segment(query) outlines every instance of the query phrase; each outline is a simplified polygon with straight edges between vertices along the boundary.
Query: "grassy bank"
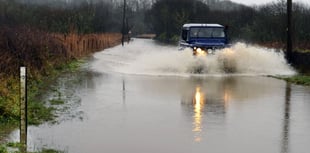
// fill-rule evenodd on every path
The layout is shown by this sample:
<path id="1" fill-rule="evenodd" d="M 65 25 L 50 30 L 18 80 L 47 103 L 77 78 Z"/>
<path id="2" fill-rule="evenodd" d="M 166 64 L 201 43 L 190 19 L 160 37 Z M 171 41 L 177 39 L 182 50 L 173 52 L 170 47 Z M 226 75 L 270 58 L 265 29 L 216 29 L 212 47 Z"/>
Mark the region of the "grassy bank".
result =
<path id="1" fill-rule="evenodd" d="M 8 148 L 11 148 L 16 151 L 13 151 L 15 153 L 23 153 L 19 151 L 18 150 L 18 149 L 21 145 L 17 143 L 8 143 L 6 144 L 0 145 L 0 153 L 8 153 L 12 152 L 12 151 L 9 151 Z M 65 153 L 65 151 L 61 151 L 52 149 L 43 148 L 41 151 L 33 152 L 27 152 L 30 153 Z"/>
<path id="2" fill-rule="evenodd" d="M 284 80 L 288 82 L 300 85 L 310 86 L 310 76 L 308 75 L 297 75 L 295 76 L 289 77 L 277 76 L 273 77 L 275 78 Z"/>
<path id="3" fill-rule="evenodd" d="M 38 100 L 38 96 L 43 92 L 47 90 L 46 89 L 61 73 L 66 72 L 70 72 L 75 71 L 78 67 L 81 62 L 77 60 L 73 60 L 69 62 L 49 70 L 49 76 L 41 76 L 36 79 L 31 79 L 33 78 L 28 79 L 28 85 L 27 89 L 28 99 L 28 120 L 29 124 L 39 124 L 45 121 L 52 120 L 54 118 L 53 113 L 54 107 L 46 107 L 44 103 Z M 2 95 L 4 95 L 0 97 L 0 106 L 1 110 L 0 123 L 13 123 L 18 121 L 19 117 L 19 78 L 15 76 L 11 76 L 7 78 L 1 78 L 0 89 Z"/>
<path id="4" fill-rule="evenodd" d="M 49 84 L 49 82 L 65 71 L 72 71 L 79 66 L 79 59 L 88 55 L 96 51 L 102 50 L 120 43 L 121 38 L 121 34 L 97 34 L 79 35 L 75 33 L 67 34 L 54 34 L 48 33 L 27 27 L 16 27 L 12 28 L 8 27 L 0 27 L 0 51 L 2 55 L 0 57 L 0 124 L 7 123 L 13 123 L 19 121 L 19 66 L 22 65 L 26 66 L 28 70 L 27 74 L 28 78 L 28 116 L 30 124 L 39 124 L 45 121 L 51 120 L 54 118 L 53 114 L 54 108 L 48 107 L 42 102 L 37 100 L 39 96 Z"/>

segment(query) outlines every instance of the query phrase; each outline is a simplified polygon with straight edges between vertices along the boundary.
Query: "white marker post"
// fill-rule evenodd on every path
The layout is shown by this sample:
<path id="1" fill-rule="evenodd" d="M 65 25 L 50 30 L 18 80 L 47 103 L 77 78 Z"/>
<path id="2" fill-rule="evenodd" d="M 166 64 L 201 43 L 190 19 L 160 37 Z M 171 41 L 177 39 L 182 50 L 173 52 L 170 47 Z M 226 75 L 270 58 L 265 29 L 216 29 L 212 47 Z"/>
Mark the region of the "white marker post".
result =
<path id="1" fill-rule="evenodd" d="M 20 140 L 21 146 L 20 150 L 22 153 L 26 153 L 27 149 L 27 90 L 26 92 L 27 86 L 26 71 L 26 67 L 20 67 Z"/>

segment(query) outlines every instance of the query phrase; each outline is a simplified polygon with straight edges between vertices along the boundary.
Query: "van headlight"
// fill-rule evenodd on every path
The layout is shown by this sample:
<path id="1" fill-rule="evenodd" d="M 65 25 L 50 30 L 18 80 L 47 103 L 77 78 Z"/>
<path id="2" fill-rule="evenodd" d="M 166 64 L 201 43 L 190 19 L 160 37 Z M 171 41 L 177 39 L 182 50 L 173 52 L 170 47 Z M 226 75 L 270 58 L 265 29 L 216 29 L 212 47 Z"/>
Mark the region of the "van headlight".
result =
<path id="1" fill-rule="evenodd" d="M 196 50 L 199 54 L 200 52 L 201 54 L 202 50 L 201 48 L 197 48 Z"/>
<path id="2" fill-rule="evenodd" d="M 212 49 L 208 49 L 208 54 L 213 54 L 213 50 Z"/>

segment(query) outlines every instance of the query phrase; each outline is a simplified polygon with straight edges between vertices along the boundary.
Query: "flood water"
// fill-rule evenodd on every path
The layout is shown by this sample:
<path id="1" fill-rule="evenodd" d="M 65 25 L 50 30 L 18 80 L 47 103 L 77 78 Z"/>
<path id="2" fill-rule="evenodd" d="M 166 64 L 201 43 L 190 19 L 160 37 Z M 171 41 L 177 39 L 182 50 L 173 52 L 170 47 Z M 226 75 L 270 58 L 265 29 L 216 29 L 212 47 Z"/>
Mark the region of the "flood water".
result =
<path id="1" fill-rule="evenodd" d="M 285 62 L 282 54 L 273 51 L 237 43 L 232 50 L 240 53 L 233 55 L 224 53 L 215 55 L 211 57 L 197 58 L 192 57 L 190 51 L 179 52 L 175 51 L 175 47 L 158 45 L 150 40 L 137 40 L 123 47 L 118 46 L 96 54 L 93 59 L 86 63 L 80 72 L 64 75 L 54 86 L 69 100 L 65 106 L 69 108 L 59 113 L 58 123 L 47 123 L 36 127 L 34 126 L 29 127 L 28 138 L 28 150 L 37 150 L 41 148 L 51 148 L 71 153 L 125 153 L 229 153 L 308 153 L 310 149 L 310 88 L 289 84 L 284 81 L 266 77 L 264 75 L 293 74 L 295 73 Z M 235 62 L 234 73 L 225 73 L 221 64 L 220 56 Z M 18 140 L 18 130 L 10 135 L 9 139 Z M 54 96 L 52 92 L 46 95 L 47 99 Z M 201 69 L 200 73 L 195 73 L 197 68 Z"/>

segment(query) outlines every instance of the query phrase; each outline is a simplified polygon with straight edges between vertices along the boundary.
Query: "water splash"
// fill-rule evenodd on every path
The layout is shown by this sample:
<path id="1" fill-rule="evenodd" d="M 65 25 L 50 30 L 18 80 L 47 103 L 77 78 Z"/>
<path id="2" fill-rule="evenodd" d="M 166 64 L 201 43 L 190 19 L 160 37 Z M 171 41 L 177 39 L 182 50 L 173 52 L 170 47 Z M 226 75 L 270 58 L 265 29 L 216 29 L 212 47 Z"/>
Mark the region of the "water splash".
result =
<path id="1" fill-rule="evenodd" d="M 179 76 L 204 75 L 225 75 L 229 74 L 246 75 L 291 75 L 296 72 L 286 63 L 283 52 L 279 52 L 272 49 L 263 48 L 242 43 L 238 43 L 229 48 L 219 50 L 218 49 L 214 55 L 203 57 L 194 57 L 191 50 L 187 49 L 183 51 L 178 51 L 176 46 L 165 46 L 157 44 L 151 40 L 146 40 L 136 39 L 132 42 L 124 47 L 118 46 L 96 54 L 93 56 L 97 59 L 93 64 L 93 69 L 100 71 L 105 71 L 129 74 L 148 75 L 164 76 L 168 75 Z"/>

